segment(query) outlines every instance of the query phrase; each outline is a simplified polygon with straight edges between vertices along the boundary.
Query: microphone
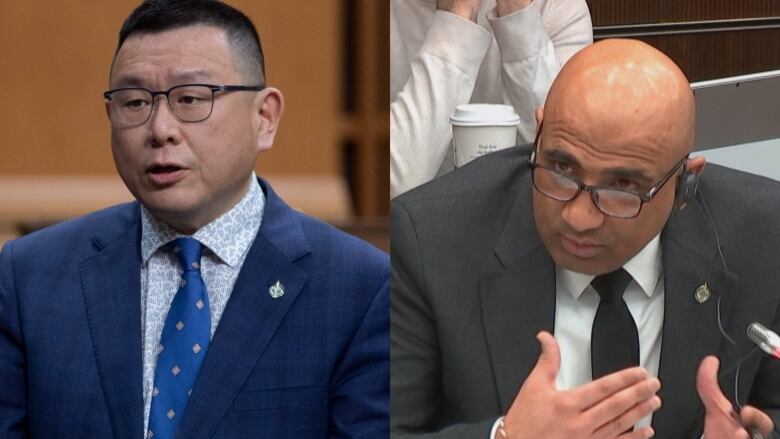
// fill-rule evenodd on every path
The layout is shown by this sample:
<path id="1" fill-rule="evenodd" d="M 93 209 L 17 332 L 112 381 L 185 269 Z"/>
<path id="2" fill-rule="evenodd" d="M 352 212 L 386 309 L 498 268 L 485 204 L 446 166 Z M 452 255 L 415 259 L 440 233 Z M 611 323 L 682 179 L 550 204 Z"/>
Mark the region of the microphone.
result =
<path id="1" fill-rule="evenodd" d="M 780 359 L 780 336 L 760 323 L 754 322 L 749 325 L 746 330 L 748 338 L 761 348 L 766 353 L 776 358 Z"/>

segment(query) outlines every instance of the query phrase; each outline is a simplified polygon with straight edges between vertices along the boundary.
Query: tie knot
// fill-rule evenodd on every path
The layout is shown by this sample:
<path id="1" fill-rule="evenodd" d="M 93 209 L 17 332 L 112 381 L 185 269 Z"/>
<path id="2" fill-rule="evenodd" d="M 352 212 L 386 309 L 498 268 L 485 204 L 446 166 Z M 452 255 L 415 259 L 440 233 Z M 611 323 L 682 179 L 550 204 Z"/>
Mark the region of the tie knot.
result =
<path id="1" fill-rule="evenodd" d="M 611 302 L 621 300 L 626 288 L 632 279 L 631 275 L 621 268 L 612 272 L 597 276 L 592 280 L 591 284 L 599 295 L 602 301 Z"/>
<path id="2" fill-rule="evenodd" d="M 200 269 L 201 249 L 201 243 L 194 238 L 186 237 L 182 237 L 173 241 L 173 250 L 177 257 L 181 266 L 184 271 L 197 271 Z"/>

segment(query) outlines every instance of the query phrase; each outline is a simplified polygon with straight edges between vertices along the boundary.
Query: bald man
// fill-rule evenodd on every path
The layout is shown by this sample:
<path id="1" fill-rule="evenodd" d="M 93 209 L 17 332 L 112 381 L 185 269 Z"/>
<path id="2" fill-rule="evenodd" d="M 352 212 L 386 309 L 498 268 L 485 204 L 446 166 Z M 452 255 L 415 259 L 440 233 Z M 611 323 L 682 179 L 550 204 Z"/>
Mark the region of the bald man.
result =
<path id="1" fill-rule="evenodd" d="M 706 167 L 702 157 L 690 157 L 694 128 L 694 100 L 686 77 L 668 57 L 641 42 L 609 39 L 585 48 L 564 67 L 551 88 L 545 107 L 537 112 L 539 127 L 535 143 L 487 156 L 395 199 L 392 204 L 391 399 L 392 438 L 649 438 L 768 438 L 780 417 L 780 363 L 755 350 L 744 331 L 754 321 L 780 330 L 780 263 L 775 253 L 780 246 L 780 183 L 713 165 Z"/>

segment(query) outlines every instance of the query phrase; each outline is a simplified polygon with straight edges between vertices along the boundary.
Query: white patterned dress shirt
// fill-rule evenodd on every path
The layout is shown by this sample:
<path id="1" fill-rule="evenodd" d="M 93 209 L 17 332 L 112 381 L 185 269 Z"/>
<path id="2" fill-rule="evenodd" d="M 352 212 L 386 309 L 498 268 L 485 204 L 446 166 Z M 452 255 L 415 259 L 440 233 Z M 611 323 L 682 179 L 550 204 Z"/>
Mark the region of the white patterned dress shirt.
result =
<path id="1" fill-rule="evenodd" d="M 191 237 L 202 243 L 201 273 L 208 293 L 211 321 L 211 337 L 213 337 L 246 256 L 260 228 L 265 202 L 265 197 L 254 174 L 249 190 L 239 203 L 226 213 L 197 231 Z M 179 287 L 182 271 L 174 254 L 163 247 L 168 243 L 184 235 L 152 217 L 143 206 L 141 212 L 142 235 L 141 240 L 141 310 L 143 346 L 142 350 L 143 366 L 144 429 L 147 432 L 157 358 L 157 349 L 166 317 L 172 301 Z"/>

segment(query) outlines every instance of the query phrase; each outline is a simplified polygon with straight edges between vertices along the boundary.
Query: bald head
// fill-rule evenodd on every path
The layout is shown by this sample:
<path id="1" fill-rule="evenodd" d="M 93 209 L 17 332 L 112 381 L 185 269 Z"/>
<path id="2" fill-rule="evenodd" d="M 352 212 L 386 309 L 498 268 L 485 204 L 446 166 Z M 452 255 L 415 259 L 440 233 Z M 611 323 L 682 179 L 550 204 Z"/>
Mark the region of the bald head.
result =
<path id="1" fill-rule="evenodd" d="M 638 136 L 652 136 L 669 148 L 669 153 L 678 157 L 689 151 L 693 143 L 694 121 L 694 101 L 688 80 L 676 64 L 660 51 L 640 41 L 614 39 L 601 41 L 583 49 L 564 66 L 550 89 L 544 111 L 545 126 L 549 126 L 553 121 L 571 124 L 573 130 L 595 131 L 614 137 L 624 137 L 626 142 L 631 142 Z"/>
<path id="2" fill-rule="evenodd" d="M 664 54 L 641 42 L 626 40 L 606 40 L 585 48 L 568 62 L 559 74 L 550 91 L 542 116 L 544 124 L 536 144 L 533 199 L 533 213 L 538 233 L 557 265 L 580 273 L 601 274 L 612 271 L 626 263 L 661 232 L 675 205 L 682 207 L 676 196 L 680 176 L 685 172 L 700 174 L 704 165 L 703 157 L 688 158 L 693 140 L 694 102 L 688 81 L 678 67 Z M 571 180 L 592 187 L 586 194 L 582 189 L 566 202 L 562 190 L 571 191 Z M 623 209 L 626 216 L 614 212 Z M 548 192 L 543 193 L 539 186 L 544 186 Z"/>

